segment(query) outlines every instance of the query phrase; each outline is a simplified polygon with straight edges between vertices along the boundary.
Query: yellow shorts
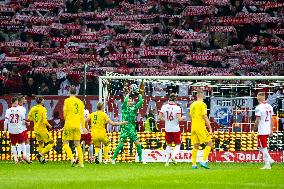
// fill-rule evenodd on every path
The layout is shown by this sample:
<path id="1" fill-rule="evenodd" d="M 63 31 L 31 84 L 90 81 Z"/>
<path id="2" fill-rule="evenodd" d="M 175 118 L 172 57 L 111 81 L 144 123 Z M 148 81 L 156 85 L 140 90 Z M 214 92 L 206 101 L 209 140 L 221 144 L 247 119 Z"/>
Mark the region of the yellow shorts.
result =
<path id="1" fill-rule="evenodd" d="M 80 128 L 67 128 L 69 127 L 63 129 L 63 134 L 62 139 L 66 141 L 73 140 L 80 140 L 81 138 L 81 133 Z"/>
<path id="2" fill-rule="evenodd" d="M 206 128 L 202 129 L 194 130 L 191 132 L 191 144 L 193 144 L 194 145 L 199 143 L 200 144 L 206 143 L 210 141 L 211 141 L 211 137 L 209 133 Z"/>
<path id="3" fill-rule="evenodd" d="M 35 131 L 35 134 L 36 140 L 42 142 L 47 143 L 53 140 L 52 135 L 51 133 L 46 130 L 47 131 Z"/>
<path id="4" fill-rule="evenodd" d="M 100 132 L 92 131 L 92 140 L 95 147 L 99 147 L 102 142 L 103 144 L 104 145 L 109 145 L 110 141 L 109 143 L 109 139 L 106 132 Z"/>

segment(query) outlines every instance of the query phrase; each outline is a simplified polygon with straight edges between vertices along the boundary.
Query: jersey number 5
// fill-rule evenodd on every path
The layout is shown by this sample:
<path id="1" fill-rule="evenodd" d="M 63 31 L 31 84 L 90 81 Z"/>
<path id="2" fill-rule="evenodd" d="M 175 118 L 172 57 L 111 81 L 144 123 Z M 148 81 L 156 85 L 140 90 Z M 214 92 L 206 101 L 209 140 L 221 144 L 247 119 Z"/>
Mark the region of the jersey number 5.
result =
<path id="1" fill-rule="evenodd" d="M 167 119 L 168 121 L 172 121 L 174 119 L 173 114 L 173 112 L 166 111 L 167 115 Z"/>

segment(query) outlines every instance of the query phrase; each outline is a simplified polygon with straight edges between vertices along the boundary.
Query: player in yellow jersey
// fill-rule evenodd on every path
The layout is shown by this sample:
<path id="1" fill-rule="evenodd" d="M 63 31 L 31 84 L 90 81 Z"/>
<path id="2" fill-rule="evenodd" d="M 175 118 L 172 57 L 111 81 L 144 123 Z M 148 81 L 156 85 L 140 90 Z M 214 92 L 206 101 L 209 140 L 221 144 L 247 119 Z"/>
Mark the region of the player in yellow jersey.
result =
<path id="1" fill-rule="evenodd" d="M 102 102 L 97 103 L 97 111 L 90 114 L 87 119 L 86 122 L 86 126 L 90 121 L 91 123 L 91 131 L 93 143 L 95 147 L 95 163 L 99 165 L 99 160 L 98 158 L 101 142 L 104 146 L 104 163 L 108 164 L 109 160 L 109 139 L 106 132 L 105 125 L 108 123 L 112 125 L 124 125 L 128 122 L 113 122 L 103 110 L 103 106 L 104 106 Z"/>
<path id="2" fill-rule="evenodd" d="M 36 140 L 38 141 L 39 145 L 37 150 L 38 152 L 37 157 L 40 163 L 45 163 L 44 155 L 50 151 L 53 147 L 54 146 L 54 142 L 51 134 L 48 130 L 47 128 L 51 129 L 53 127 L 48 123 L 47 116 L 47 109 L 43 106 L 44 102 L 44 98 L 41 96 L 37 96 L 36 99 L 37 105 L 33 106 L 30 111 L 28 115 L 28 119 L 29 121 L 33 121 L 34 125 L 34 129 Z M 43 145 L 48 144 L 45 146 Z"/>
<path id="3" fill-rule="evenodd" d="M 209 119 L 207 115 L 207 107 L 205 103 L 203 102 L 204 96 L 204 95 L 203 91 L 198 91 L 197 94 L 197 100 L 193 102 L 190 106 L 191 128 L 191 141 L 194 146 L 193 150 L 192 151 L 192 167 L 193 169 L 197 169 L 196 161 L 197 157 L 198 150 L 200 145 L 201 144 L 205 143 L 206 145 L 203 156 L 201 163 L 200 161 L 200 166 L 209 169 L 209 168 L 206 162 L 213 145 L 210 133 L 212 133 L 212 130 Z M 205 126 L 206 125 L 209 130 L 209 133 L 207 130 Z"/>
<path id="4" fill-rule="evenodd" d="M 72 151 L 69 145 L 69 141 L 74 141 L 74 144 L 78 154 L 79 164 L 80 167 L 84 167 L 83 160 L 83 154 L 82 149 L 80 144 L 81 134 L 81 124 L 83 128 L 85 128 L 84 113 L 84 105 L 82 101 L 75 96 L 76 94 L 76 88 L 72 87 L 70 89 L 70 97 L 66 99 L 65 98 L 63 110 L 65 122 L 63 130 L 63 137 L 62 135 L 63 143 L 63 149 L 67 154 L 68 158 L 71 160 L 71 164 L 72 168 L 75 165 L 76 161 L 73 156 Z"/>

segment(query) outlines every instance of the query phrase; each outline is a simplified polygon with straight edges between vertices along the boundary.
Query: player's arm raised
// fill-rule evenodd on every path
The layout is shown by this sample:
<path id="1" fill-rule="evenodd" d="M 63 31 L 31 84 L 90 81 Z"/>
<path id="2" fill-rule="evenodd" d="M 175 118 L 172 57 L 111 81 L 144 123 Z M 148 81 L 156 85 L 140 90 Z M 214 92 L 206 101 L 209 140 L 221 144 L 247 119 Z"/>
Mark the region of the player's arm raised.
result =
<path id="1" fill-rule="evenodd" d="M 141 94 L 139 94 L 138 97 L 138 103 L 136 104 L 134 110 L 135 108 L 135 112 L 136 111 L 142 106 L 144 102 L 143 98 Z"/>
<path id="2" fill-rule="evenodd" d="M 127 105 L 129 100 L 129 95 L 128 93 L 125 97 L 122 107 L 123 110 Z"/>

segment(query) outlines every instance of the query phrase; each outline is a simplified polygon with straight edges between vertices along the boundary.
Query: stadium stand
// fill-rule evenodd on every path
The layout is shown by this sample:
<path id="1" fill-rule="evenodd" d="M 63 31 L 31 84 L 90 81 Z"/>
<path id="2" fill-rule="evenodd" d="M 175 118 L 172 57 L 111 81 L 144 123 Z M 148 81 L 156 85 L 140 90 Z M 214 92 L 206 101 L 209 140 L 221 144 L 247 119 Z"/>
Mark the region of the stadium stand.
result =
<path id="1" fill-rule="evenodd" d="M 284 4 L 276 1 L 224 0 L 123 0 L 26 0 L 22 1 L 14 0 L 0 1 L 0 68 L 1 72 L 0 81 L 0 94 L 22 93 L 28 95 L 66 95 L 66 86 L 73 85 L 78 86 L 78 94 L 84 94 L 81 85 L 83 81 L 82 72 L 83 64 L 88 64 L 88 85 L 86 93 L 94 95 L 98 94 L 98 76 L 103 75 L 107 72 L 114 72 L 133 75 L 277 75 L 283 74 L 284 40 L 283 18 Z"/>

